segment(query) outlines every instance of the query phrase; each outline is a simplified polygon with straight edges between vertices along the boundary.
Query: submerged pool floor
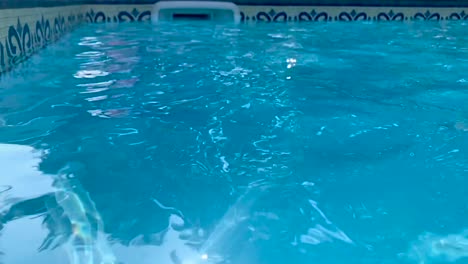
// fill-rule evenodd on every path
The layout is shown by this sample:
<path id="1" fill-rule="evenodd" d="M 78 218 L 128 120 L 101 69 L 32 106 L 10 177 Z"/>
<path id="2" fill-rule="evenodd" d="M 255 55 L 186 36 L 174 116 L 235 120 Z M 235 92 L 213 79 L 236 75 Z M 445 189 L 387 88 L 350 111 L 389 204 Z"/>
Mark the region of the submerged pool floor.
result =
<path id="1" fill-rule="evenodd" d="M 253 264 L 315 263 L 319 264 L 468 263 L 468 55 L 466 25 L 459 23 L 436 24 L 432 23 L 318 23 L 314 24 L 218 26 L 205 24 L 179 24 L 154 27 L 145 24 L 93 25 L 79 28 L 0 79 L 0 263 L 130 263 L 187 264 L 210 263 Z"/>

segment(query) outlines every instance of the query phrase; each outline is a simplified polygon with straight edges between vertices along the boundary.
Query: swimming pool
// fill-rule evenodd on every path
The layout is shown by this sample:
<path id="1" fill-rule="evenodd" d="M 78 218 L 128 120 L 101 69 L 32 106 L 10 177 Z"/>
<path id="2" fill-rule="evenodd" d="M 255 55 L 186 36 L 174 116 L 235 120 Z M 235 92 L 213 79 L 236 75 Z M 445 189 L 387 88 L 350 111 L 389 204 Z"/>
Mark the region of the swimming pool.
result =
<path id="1" fill-rule="evenodd" d="M 351 24 L 334 23 L 219 26 L 201 23 L 152 26 L 148 24 L 107 24 L 83 26 L 42 51 L 4 76 L 0 82 L 0 164 L 2 169 L 0 197 L 0 263 L 239 263 L 246 264 L 269 263 L 466 263 L 468 248 L 467 218 L 468 134 L 468 76 L 466 23 L 359 23 Z"/>

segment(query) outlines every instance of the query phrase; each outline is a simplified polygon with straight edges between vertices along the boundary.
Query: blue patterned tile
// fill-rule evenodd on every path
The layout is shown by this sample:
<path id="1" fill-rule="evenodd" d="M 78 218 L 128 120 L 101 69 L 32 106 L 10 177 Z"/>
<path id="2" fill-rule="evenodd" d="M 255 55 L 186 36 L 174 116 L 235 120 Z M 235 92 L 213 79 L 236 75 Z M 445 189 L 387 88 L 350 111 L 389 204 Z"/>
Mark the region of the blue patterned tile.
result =
<path id="1" fill-rule="evenodd" d="M 96 11 L 92 8 L 86 12 L 86 23 L 93 23 L 114 22 L 112 23 L 118 22 L 122 23 L 123 22 L 131 22 L 146 21 L 150 21 L 151 17 L 151 12 L 148 10 L 141 10 L 135 7 L 131 10 L 127 11 L 126 10 L 118 12 L 118 15 L 108 16 L 102 11 Z"/>
<path id="2" fill-rule="evenodd" d="M 468 20 L 468 13 L 463 10 L 460 12 L 455 12 L 450 14 L 446 19 L 449 20 Z"/>
<path id="3" fill-rule="evenodd" d="M 381 12 L 377 15 L 376 20 L 379 21 L 403 21 L 405 18 L 404 14 L 401 12 L 395 12 L 392 10 L 388 11 L 390 12 Z"/>
<path id="4" fill-rule="evenodd" d="M 128 22 L 143 21 L 149 21 L 151 18 L 151 12 L 147 10 L 148 11 L 140 11 L 136 8 L 134 8 L 131 12 L 123 11 L 119 12 L 118 15 L 118 21 L 121 22 L 130 21 Z"/>
<path id="5" fill-rule="evenodd" d="M 10 25 L 7 30 L 7 35 L 4 39 L 0 39 L 0 73 L 10 69 L 14 66 L 31 56 L 31 55 L 51 42 L 56 40 L 71 30 L 82 22 L 82 16 L 78 16 L 74 14 L 70 14 L 67 18 L 59 15 L 50 20 L 43 17 L 32 23 L 23 23 L 19 17 L 16 24 L 17 25 Z"/>
<path id="6" fill-rule="evenodd" d="M 419 21 L 437 21 L 441 20 L 441 15 L 438 13 L 433 13 L 428 10 L 425 12 L 418 12 L 413 15 L 412 20 Z"/>
<path id="7" fill-rule="evenodd" d="M 288 16 L 286 12 L 284 11 L 280 11 L 278 12 L 273 9 L 272 9 L 268 12 L 258 12 L 256 16 L 256 20 L 260 22 L 287 22 L 288 20 Z"/>
<path id="8" fill-rule="evenodd" d="M 310 12 L 303 12 L 299 13 L 298 18 L 299 21 L 328 21 L 330 17 L 329 16 L 326 12 L 318 12 L 314 9 Z"/>
<path id="9" fill-rule="evenodd" d="M 359 12 L 353 9 L 351 12 L 341 12 L 338 16 L 337 20 L 340 21 L 364 21 L 368 19 L 368 15 L 364 12 Z"/>

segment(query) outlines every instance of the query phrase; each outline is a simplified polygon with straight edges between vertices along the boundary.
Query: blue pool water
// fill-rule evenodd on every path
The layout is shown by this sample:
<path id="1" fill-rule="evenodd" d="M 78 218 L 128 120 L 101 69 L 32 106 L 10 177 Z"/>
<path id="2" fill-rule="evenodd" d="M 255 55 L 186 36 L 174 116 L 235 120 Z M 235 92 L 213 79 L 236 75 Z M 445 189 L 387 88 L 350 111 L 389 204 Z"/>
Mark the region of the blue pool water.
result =
<path id="1" fill-rule="evenodd" d="M 152 26 L 145 24 L 83 26 L 2 77 L 0 87 L 0 263 L 127 263 L 190 264 L 213 263 L 254 264 L 315 263 L 319 264 L 468 263 L 468 56 L 466 24 L 402 23 L 332 23 L 243 26 L 216 26 L 208 24 L 185 24 Z"/>

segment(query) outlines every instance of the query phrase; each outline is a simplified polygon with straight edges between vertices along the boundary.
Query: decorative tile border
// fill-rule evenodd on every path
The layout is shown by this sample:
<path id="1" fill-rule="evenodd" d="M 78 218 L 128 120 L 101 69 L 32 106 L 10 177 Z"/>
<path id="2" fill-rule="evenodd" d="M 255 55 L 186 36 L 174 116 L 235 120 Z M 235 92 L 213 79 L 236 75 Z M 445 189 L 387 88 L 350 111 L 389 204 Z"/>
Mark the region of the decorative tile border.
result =
<path id="1" fill-rule="evenodd" d="M 241 13 L 241 21 L 245 23 L 272 22 L 301 22 L 320 21 L 324 22 L 339 21 L 432 21 L 455 20 L 468 20 L 468 8 L 431 8 L 409 7 L 369 7 L 357 6 L 351 7 L 343 6 L 339 7 L 335 6 L 239 6 Z M 152 5 L 91 5 L 86 7 L 86 21 L 89 23 L 150 21 L 151 17 Z"/>
<path id="2" fill-rule="evenodd" d="M 241 20 L 244 22 L 293 22 L 319 21 L 325 22 L 336 21 L 431 21 L 454 20 L 468 20 L 468 8 L 422 8 L 376 7 L 322 7 L 318 6 L 306 7 L 288 7 L 266 6 L 259 7 L 255 6 L 241 6 Z"/>
<path id="3" fill-rule="evenodd" d="M 68 6 L 66 7 L 38 8 L 9 10 L 9 9 L 0 10 L 0 73 L 7 71 L 50 43 L 55 41 L 64 34 L 70 31 L 81 23 L 84 19 L 84 17 L 81 6 Z"/>
<path id="4" fill-rule="evenodd" d="M 88 23 L 99 23 L 108 22 L 115 23 L 132 22 L 151 21 L 151 15 L 152 5 L 93 5 L 85 7 L 85 21 Z"/>

